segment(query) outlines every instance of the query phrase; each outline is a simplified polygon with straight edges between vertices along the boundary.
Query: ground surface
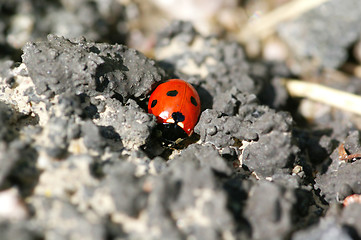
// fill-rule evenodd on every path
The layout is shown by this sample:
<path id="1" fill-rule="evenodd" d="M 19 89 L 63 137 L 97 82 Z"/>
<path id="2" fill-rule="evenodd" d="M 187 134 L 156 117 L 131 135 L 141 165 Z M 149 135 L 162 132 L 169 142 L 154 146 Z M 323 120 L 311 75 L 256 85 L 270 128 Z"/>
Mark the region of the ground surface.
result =
<path id="1" fill-rule="evenodd" d="M 276 1 L 250 1 L 241 5 L 235 1 L 209 7 L 193 23 L 182 21 L 169 21 L 157 35 L 151 36 L 149 22 L 163 9 L 159 1 L 150 1 L 141 5 L 135 1 L 52 1 L 41 4 L 37 1 L 0 1 L 0 225 L 1 239 L 225 239 L 358 239 L 361 235 L 361 204 L 342 205 L 348 195 L 361 194 L 361 163 L 357 154 L 361 152 L 359 116 L 308 100 L 292 99 L 280 79 L 299 77 L 356 94 L 361 93 L 360 79 L 339 70 L 346 62 L 358 66 L 361 10 L 356 1 L 329 1 L 308 11 L 297 18 L 279 24 L 273 36 L 259 41 L 259 50 L 253 51 L 248 40 L 240 44 L 233 36 L 237 34 L 229 21 L 224 20 L 222 11 L 233 17 L 243 9 L 250 11 L 260 8 L 269 11 L 278 7 Z M 146 112 L 147 101 L 153 89 L 163 81 L 174 77 L 188 80 L 197 90 L 201 99 L 202 111 L 193 136 L 174 148 L 163 148 L 158 135 L 155 117 Z M 218 25 L 206 21 L 217 9 Z M 217 29 L 217 34 L 212 36 L 204 32 Z M 203 1 L 194 1 L 204 9 Z"/>

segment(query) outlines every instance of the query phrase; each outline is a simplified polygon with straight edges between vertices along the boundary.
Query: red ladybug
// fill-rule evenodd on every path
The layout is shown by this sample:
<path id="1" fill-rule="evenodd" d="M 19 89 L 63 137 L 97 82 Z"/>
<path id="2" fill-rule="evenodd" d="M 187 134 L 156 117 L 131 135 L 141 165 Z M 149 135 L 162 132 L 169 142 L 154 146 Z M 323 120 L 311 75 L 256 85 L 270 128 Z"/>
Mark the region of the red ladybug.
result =
<path id="1" fill-rule="evenodd" d="M 148 112 L 156 116 L 158 123 L 161 123 L 166 133 L 162 136 L 169 140 L 175 140 L 189 136 L 193 133 L 193 129 L 197 122 L 200 114 L 201 105 L 199 95 L 192 85 L 180 79 L 172 79 L 159 85 L 150 96 L 148 107 Z"/>

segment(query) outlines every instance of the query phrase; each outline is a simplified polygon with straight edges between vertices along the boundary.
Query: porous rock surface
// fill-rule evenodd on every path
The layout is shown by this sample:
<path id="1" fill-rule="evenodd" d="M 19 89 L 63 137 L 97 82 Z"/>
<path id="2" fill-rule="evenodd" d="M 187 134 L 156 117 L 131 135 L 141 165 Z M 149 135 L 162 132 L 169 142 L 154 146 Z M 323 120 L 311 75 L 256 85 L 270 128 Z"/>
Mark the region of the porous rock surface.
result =
<path id="1" fill-rule="evenodd" d="M 322 66 L 332 68 L 337 68 L 346 60 L 348 48 L 358 37 L 361 32 L 361 29 L 358 23 L 361 19 L 360 15 L 361 9 L 357 0 L 347 0 L 343 1 L 335 0 L 330 0 L 318 7 L 306 13 L 292 21 L 289 21 L 281 25 L 278 29 L 279 34 L 292 49 L 298 57 L 307 61 L 311 58 L 317 62 Z"/>
<path id="2" fill-rule="evenodd" d="M 358 171 L 358 161 L 338 166 L 321 161 L 327 167 L 314 178 L 312 161 L 301 151 L 310 146 L 303 142 L 302 133 L 296 131 L 290 114 L 262 104 L 260 97 L 270 83 L 267 78 L 270 71 L 259 72 L 255 78 L 254 66 L 245 59 L 241 45 L 199 35 L 189 23 L 177 22 L 161 33 L 155 56 L 157 62 L 126 46 L 91 42 L 84 39 L 67 39 L 50 35 L 47 40 L 29 43 L 24 47 L 23 62 L 19 64 L 4 62 L 0 77 L 0 193 L 8 189 L 18 189 L 18 195 L 12 195 L 13 211 L 22 210 L 27 214 L 1 217 L 0 227 L 3 239 L 259 239 L 284 239 L 323 236 L 325 229 L 331 229 L 344 239 L 352 239 L 360 231 L 351 208 L 358 208 L 352 205 L 335 212 L 338 221 L 329 222 L 333 216 L 320 217 L 328 208 L 322 200 L 337 206 L 338 202 L 333 200 L 336 194 L 328 185 L 350 171 Z M 156 126 L 155 117 L 145 112 L 146 98 L 156 85 L 170 77 L 181 77 L 194 84 L 200 94 L 203 110 L 195 130 L 193 141 L 182 147 L 174 149 L 163 149 L 155 132 Z M 358 133 L 351 133 L 345 145 L 349 152 L 358 151 Z M 352 191 L 358 193 L 354 180 L 349 180 Z M 339 173 L 328 172 L 335 166 Z M 279 107 L 286 98 L 278 98 Z M 327 224 L 317 223 L 323 217 Z M 345 231 L 344 225 L 355 231 Z"/>

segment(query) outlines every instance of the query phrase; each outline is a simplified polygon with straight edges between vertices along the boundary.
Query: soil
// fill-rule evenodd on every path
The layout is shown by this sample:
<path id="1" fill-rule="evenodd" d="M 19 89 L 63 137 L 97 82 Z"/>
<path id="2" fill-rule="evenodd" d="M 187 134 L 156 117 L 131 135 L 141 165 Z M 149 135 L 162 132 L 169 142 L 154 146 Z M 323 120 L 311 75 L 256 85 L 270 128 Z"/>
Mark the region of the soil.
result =
<path id="1" fill-rule="evenodd" d="M 126 23 L 132 22 L 130 15 L 135 6 L 126 1 L 51 1 L 34 4 L 38 1 L 0 2 L 0 52 L 0 225 L 1 239 L 199 239 L 359 239 L 361 235 L 361 206 L 358 202 L 344 207 L 342 203 L 347 196 L 361 193 L 361 163 L 357 154 L 361 153 L 360 117 L 322 104 L 312 103 L 316 111 L 311 117 L 303 115 L 302 107 L 311 104 L 309 100 L 294 99 L 289 94 L 280 79 L 312 75 L 323 84 L 357 94 L 361 91 L 358 77 L 343 74 L 339 82 L 335 77 L 327 79 L 329 68 L 335 70 L 347 61 L 357 61 L 350 50 L 360 39 L 361 8 L 353 0 L 343 1 L 331 0 L 291 21 L 279 26 L 278 33 L 283 42 L 289 45 L 290 61 L 270 61 L 263 58 L 249 58 L 244 46 L 230 37 L 202 34 L 188 21 L 172 21 L 158 35 L 151 52 L 141 52 L 131 47 L 135 29 Z M 190 82 L 199 93 L 202 105 L 202 111 L 193 135 L 171 148 L 163 146 L 155 116 L 147 113 L 146 108 L 150 94 L 159 84 L 171 78 L 179 78 Z M 356 155 L 346 161 L 341 159 L 343 153 Z M 314 65 L 311 70 L 304 65 L 312 58 Z"/>

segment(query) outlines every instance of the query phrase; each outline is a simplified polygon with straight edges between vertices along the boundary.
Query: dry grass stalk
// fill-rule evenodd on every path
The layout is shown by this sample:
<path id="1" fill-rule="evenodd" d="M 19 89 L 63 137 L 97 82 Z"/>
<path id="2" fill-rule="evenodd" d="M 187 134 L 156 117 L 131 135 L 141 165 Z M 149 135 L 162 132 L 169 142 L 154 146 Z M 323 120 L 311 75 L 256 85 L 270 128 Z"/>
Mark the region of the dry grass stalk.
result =
<path id="1" fill-rule="evenodd" d="M 293 97 L 300 97 L 323 103 L 331 106 L 360 115 L 361 115 L 361 96 L 331 88 L 323 86 L 319 84 L 313 83 L 292 79 L 283 79 L 283 82 L 290 95 Z"/>
<path id="2" fill-rule="evenodd" d="M 274 33 L 278 24 L 287 20 L 293 19 L 310 10 L 329 0 L 294 0 L 279 7 L 256 20 L 248 22 L 248 23 L 239 34 L 239 40 L 244 43 L 245 43 L 255 38 L 258 39 L 263 39 L 268 36 Z"/>

